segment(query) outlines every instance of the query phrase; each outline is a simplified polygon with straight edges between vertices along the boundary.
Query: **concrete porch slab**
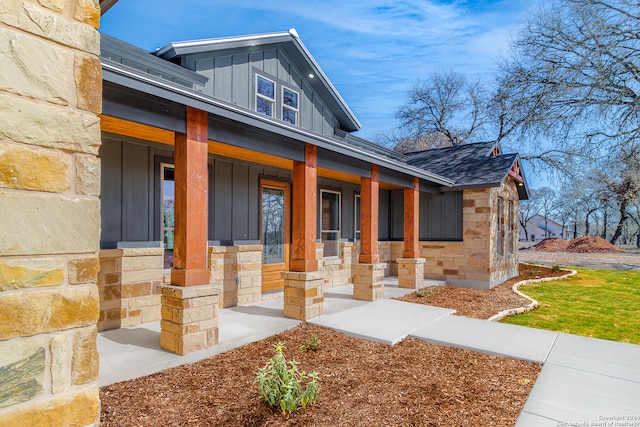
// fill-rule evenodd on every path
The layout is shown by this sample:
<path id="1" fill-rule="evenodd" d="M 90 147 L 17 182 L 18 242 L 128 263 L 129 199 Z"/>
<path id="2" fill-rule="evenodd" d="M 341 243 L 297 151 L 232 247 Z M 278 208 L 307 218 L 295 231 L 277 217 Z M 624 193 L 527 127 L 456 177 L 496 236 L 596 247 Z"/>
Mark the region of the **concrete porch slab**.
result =
<path id="1" fill-rule="evenodd" d="M 555 421 L 556 425 L 587 425 L 591 426 L 600 425 L 628 425 L 626 424 L 615 424 L 615 417 L 637 417 L 633 422 L 638 423 L 640 415 L 640 383 L 585 371 L 547 363 L 543 368 L 534 386 L 515 427 L 539 426 L 547 424 L 532 424 L 532 420 L 542 419 Z M 598 424 L 607 420 L 604 424 Z"/>
<path id="2" fill-rule="evenodd" d="M 454 314 L 454 310 L 408 303 L 399 301 L 385 299 L 369 303 L 349 310 L 322 316 L 308 322 L 333 329 L 353 337 L 361 338 L 392 345 L 402 340 L 416 329 L 442 317 Z"/>
<path id="3" fill-rule="evenodd" d="M 481 352 L 499 356 L 506 356 L 538 363 L 544 363 L 559 333 L 536 329 L 492 322 L 477 319 L 455 316 L 447 316 L 430 323 L 412 332 L 411 335 L 422 340 L 437 344 L 457 347 Z"/>
<path id="4" fill-rule="evenodd" d="M 213 347 L 182 356 L 160 349 L 160 322 L 154 322 L 132 327 L 100 332 L 97 338 L 97 345 L 100 356 L 100 368 L 98 384 L 102 386 L 151 374 L 173 367 L 193 363 L 248 343 L 258 341 L 294 327 L 301 321 L 282 317 L 282 298 L 241 306 L 219 310 L 219 344 Z"/>
<path id="5" fill-rule="evenodd" d="M 568 367 L 635 382 L 640 384 L 640 345 L 631 344 L 567 334 L 560 334 L 549 356 L 547 363 Z M 640 394 L 637 399 L 640 408 Z M 638 422 L 640 426 L 640 418 Z"/>

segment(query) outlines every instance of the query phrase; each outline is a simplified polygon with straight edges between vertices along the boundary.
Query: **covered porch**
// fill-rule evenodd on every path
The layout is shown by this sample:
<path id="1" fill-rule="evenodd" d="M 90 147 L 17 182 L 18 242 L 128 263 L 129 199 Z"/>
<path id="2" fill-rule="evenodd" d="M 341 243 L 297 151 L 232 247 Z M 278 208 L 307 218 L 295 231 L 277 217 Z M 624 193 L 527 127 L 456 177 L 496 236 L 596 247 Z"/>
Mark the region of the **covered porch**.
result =
<path id="1" fill-rule="evenodd" d="M 102 127 L 106 140 L 103 150 L 103 185 L 108 195 L 110 173 L 126 192 L 125 174 L 140 179 L 136 163 L 130 161 L 125 143 L 141 153 L 140 144 L 148 144 L 145 150 L 163 154 L 144 154 L 139 158 L 153 164 L 149 169 L 171 165 L 174 193 L 171 229 L 172 264 L 167 271 L 166 219 L 152 208 L 146 213 L 151 220 L 142 227 L 128 226 L 129 230 L 150 228 L 145 240 L 111 242 L 125 234 L 126 223 L 122 225 L 120 234 L 103 230 L 103 248 L 98 283 L 101 296 L 101 330 L 161 320 L 161 346 L 179 354 L 185 354 L 218 344 L 218 312 L 220 308 L 252 303 L 266 299 L 283 297 L 281 309 L 285 316 L 299 320 L 308 320 L 324 313 L 324 291 L 334 286 L 352 284 L 352 297 L 372 302 L 383 297 L 383 278 L 391 273 L 398 275 L 398 286 L 413 289 L 423 286 L 424 264 L 419 245 L 420 190 L 438 194 L 438 185 L 448 184 L 425 172 L 370 153 L 362 159 L 330 150 L 319 141 L 305 142 L 263 132 L 238 141 L 237 130 L 228 131 L 218 115 L 187 105 L 184 109 L 184 127 L 166 130 L 169 120 L 147 123 L 119 108 L 107 109 L 102 118 Z M 265 214 L 265 189 L 282 191 L 286 198 L 279 210 L 283 216 L 277 220 L 282 235 L 274 242 L 281 259 L 273 265 L 269 259 Z M 379 242 L 380 206 L 389 209 L 389 201 L 380 201 L 380 189 L 400 195 L 399 225 L 402 240 Z M 247 186 L 242 188 L 232 182 L 230 190 L 220 189 L 218 182 L 230 179 L 221 165 L 211 172 L 212 157 L 228 163 L 246 165 L 236 169 L 253 173 L 251 169 L 272 168 L 275 173 L 261 169 L 248 179 Z M 117 203 L 109 204 L 107 195 L 103 208 L 103 222 L 118 214 L 126 221 L 125 208 L 113 215 L 104 211 Z M 156 189 L 166 178 L 153 169 L 157 182 L 147 186 L 163 198 L 166 191 Z M 246 206 L 237 207 L 236 192 L 245 193 Z M 238 183 L 246 179 L 232 168 L 227 171 Z M 233 217 L 229 234 L 220 224 Z M 161 205 L 154 196 L 148 196 L 149 205 Z M 340 225 L 345 212 L 351 228 Z M 353 199 L 342 202 L 343 193 L 355 195 Z M 132 143 L 122 142 L 118 138 L 128 138 Z M 122 165 L 120 172 L 112 165 Z"/>
<path id="2" fill-rule="evenodd" d="M 283 316 L 283 296 L 246 305 L 219 309 L 219 323 L 220 331 L 218 345 L 182 356 L 165 350 L 160 347 L 160 322 L 156 321 L 125 328 L 103 331 L 98 334 L 97 345 L 101 361 L 98 383 L 102 386 L 155 373 L 169 368 L 199 361 L 242 345 L 263 339 L 298 325 L 301 321 L 289 318 Z M 367 301 L 357 300 L 352 297 L 353 285 L 343 285 L 329 289 L 324 293 L 325 303 L 324 317 L 340 313 L 348 313 L 349 310 L 369 304 Z M 413 290 L 398 287 L 396 277 L 386 277 L 384 281 L 384 300 L 405 295 Z M 443 282 L 426 280 L 424 286 L 440 286 Z M 435 308 L 434 313 L 441 314 L 440 309 Z"/>

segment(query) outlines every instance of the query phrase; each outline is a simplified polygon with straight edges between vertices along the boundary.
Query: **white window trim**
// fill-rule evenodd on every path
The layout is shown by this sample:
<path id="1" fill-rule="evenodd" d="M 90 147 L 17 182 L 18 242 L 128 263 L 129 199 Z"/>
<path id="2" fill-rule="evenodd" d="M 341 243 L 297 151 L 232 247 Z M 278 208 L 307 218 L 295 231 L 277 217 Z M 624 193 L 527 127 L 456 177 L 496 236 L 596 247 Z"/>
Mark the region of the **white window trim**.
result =
<path id="1" fill-rule="evenodd" d="M 296 112 L 295 118 L 296 116 L 295 123 L 292 124 L 297 126 L 299 122 L 300 110 L 299 105 L 300 107 L 300 93 L 297 91 L 290 88 L 286 86 L 282 85 L 281 90 L 282 109 L 284 113 L 284 109 L 287 109 Z M 298 108 L 294 108 L 284 103 L 284 91 L 286 90 L 296 94 L 298 99 Z M 281 118 L 284 122 L 284 115 L 285 114 L 281 114 Z M 290 122 L 285 122 L 288 123 Z"/>
<path id="2" fill-rule="evenodd" d="M 273 103 L 273 107 L 271 110 L 273 114 L 268 117 L 274 117 L 277 103 L 276 104 L 277 85 L 275 81 L 268 78 L 262 75 L 256 73 L 255 84 L 255 96 L 256 94 L 255 110 L 258 111 L 257 99 L 259 98 L 267 101 Z M 258 79 L 261 78 L 270 82 L 274 84 L 274 98 L 270 98 L 267 96 L 263 95 L 258 92 Z M 260 113 L 263 114 L 265 113 Z"/>
<path id="3" fill-rule="evenodd" d="M 337 250 L 338 255 L 325 258 L 340 258 L 340 245 L 342 222 L 342 192 L 338 191 L 322 189 L 320 191 L 320 209 L 322 210 L 322 204 L 323 194 L 325 193 L 338 194 L 338 230 L 327 230 L 323 228 L 322 219 L 322 211 L 320 213 L 320 226 L 321 230 L 320 233 L 322 238 L 322 233 L 337 233 L 336 244 L 338 245 Z"/>

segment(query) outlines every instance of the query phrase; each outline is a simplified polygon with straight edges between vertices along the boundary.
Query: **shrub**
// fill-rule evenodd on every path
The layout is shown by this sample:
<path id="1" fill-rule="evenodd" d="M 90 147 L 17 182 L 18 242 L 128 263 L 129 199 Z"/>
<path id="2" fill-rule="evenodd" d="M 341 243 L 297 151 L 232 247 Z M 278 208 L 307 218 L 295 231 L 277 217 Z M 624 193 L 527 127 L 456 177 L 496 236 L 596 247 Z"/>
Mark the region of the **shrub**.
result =
<path id="1" fill-rule="evenodd" d="M 279 407 L 283 414 L 295 412 L 299 407 L 305 409 L 308 404 L 315 403 L 319 389 L 319 380 L 317 371 L 308 374 L 297 369 L 298 363 L 294 361 L 289 362 L 289 368 L 287 368 L 287 362 L 284 356 L 282 343 L 278 343 L 274 345 L 276 353 L 267 363 L 264 367 L 259 369 L 257 373 L 255 382 L 258 383 L 258 390 L 260 394 L 268 404 L 275 407 Z M 305 378 L 309 380 L 303 390 L 302 383 Z"/>
<path id="2" fill-rule="evenodd" d="M 301 350 L 306 352 L 310 350 L 316 351 L 317 350 L 321 347 L 321 341 L 318 335 L 317 334 L 313 334 L 309 340 L 306 343 L 301 346 Z"/>
<path id="3" fill-rule="evenodd" d="M 559 265 L 555 265 L 555 264 L 550 267 L 552 271 L 556 272 L 560 271 L 561 267 Z"/>
<path id="4" fill-rule="evenodd" d="M 416 296 L 421 298 L 426 296 L 426 291 L 423 289 L 418 289 L 420 290 L 416 291 Z"/>

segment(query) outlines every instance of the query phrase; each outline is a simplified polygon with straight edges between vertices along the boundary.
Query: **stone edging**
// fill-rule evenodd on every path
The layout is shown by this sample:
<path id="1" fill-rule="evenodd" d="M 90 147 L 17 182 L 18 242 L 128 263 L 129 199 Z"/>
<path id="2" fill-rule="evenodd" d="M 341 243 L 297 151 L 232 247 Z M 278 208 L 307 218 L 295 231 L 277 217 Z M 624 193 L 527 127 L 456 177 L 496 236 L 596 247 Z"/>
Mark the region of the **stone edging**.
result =
<path id="1" fill-rule="evenodd" d="M 521 307 L 504 310 L 490 317 L 487 321 L 499 321 L 507 317 L 531 311 L 537 308 L 539 304 L 536 300 L 519 291 L 518 288 L 522 285 L 533 283 L 537 283 L 555 280 L 561 280 L 577 274 L 577 270 L 571 270 L 568 274 L 556 277 L 549 277 L 537 279 L 530 279 L 521 281 L 516 283 L 512 286 L 512 290 L 517 294 L 531 301 L 528 305 Z M 528 264 L 532 266 L 537 264 Z M 545 268 L 549 266 L 541 266 Z"/>

